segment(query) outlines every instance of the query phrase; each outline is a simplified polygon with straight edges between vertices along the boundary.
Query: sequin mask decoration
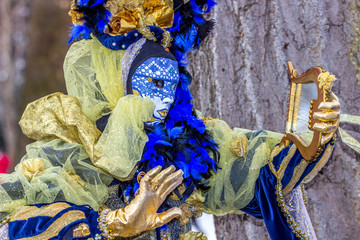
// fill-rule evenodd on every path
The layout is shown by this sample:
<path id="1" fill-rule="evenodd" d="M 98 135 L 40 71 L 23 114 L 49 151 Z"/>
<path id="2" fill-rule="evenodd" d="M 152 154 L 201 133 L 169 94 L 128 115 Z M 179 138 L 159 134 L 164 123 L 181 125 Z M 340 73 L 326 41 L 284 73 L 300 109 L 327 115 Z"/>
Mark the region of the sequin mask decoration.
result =
<path id="1" fill-rule="evenodd" d="M 138 67 L 133 75 L 131 80 L 133 93 L 142 97 L 149 97 L 155 105 L 155 109 L 153 114 L 153 118 L 154 122 L 159 121 L 163 121 L 167 115 L 171 105 L 174 101 L 175 97 L 175 92 L 179 79 L 178 63 L 176 61 L 166 58 L 156 57 L 152 57 L 145 61 Z"/>

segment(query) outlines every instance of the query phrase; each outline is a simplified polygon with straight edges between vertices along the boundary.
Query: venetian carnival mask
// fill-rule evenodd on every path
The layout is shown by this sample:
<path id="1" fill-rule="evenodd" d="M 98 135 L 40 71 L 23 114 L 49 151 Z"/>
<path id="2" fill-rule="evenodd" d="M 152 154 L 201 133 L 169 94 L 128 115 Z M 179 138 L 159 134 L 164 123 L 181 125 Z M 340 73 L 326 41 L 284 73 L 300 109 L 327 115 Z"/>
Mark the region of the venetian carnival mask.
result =
<path id="1" fill-rule="evenodd" d="M 142 97 L 148 97 L 152 100 L 155 105 L 155 109 L 153 115 L 154 121 L 163 121 L 167 115 L 171 105 L 174 101 L 176 88 L 179 81 L 178 62 L 168 58 L 156 57 L 152 57 L 143 62 L 136 70 L 132 77 L 132 87 L 133 93 Z"/>
<path id="2" fill-rule="evenodd" d="M 175 57 L 161 45 L 152 41 L 145 40 L 141 40 L 132 46 L 123 60 L 131 62 L 131 64 L 127 78 L 127 93 L 129 94 L 133 93 L 144 98 L 146 97 L 150 98 L 155 105 L 155 109 L 153 115 L 153 123 L 164 121 L 172 104 L 175 99 L 176 88 L 179 81 L 179 74 L 178 63 Z M 126 69 L 127 65 L 125 64 L 122 69 Z M 131 57 L 134 57 L 132 61 Z"/>

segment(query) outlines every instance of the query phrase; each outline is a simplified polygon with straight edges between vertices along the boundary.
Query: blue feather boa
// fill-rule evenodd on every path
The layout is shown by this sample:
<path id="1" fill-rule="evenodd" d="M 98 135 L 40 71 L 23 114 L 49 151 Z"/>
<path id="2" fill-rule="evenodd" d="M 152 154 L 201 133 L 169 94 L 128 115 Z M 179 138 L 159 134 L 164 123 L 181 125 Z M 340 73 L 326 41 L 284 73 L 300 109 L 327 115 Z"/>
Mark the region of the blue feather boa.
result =
<path id="1" fill-rule="evenodd" d="M 137 175 L 142 172 L 146 172 L 155 167 L 160 165 L 164 168 L 173 165 L 184 172 L 184 182 L 187 189 L 181 198 L 186 199 L 192 192 L 195 188 L 207 190 L 207 181 L 218 169 L 217 163 L 220 157 L 217 144 L 211 137 L 206 130 L 204 122 L 200 119 L 198 119 L 193 109 L 191 94 L 187 85 L 190 81 L 186 75 L 182 74 L 180 78 L 180 82 L 176 91 L 176 99 L 164 123 L 160 123 L 153 125 L 149 125 L 145 124 L 145 129 L 149 139 L 145 146 L 142 158 L 138 164 L 135 176 L 132 180 L 128 182 L 123 192 L 125 200 L 129 201 L 134 197 L 139 185 L 137 181 Z"/>

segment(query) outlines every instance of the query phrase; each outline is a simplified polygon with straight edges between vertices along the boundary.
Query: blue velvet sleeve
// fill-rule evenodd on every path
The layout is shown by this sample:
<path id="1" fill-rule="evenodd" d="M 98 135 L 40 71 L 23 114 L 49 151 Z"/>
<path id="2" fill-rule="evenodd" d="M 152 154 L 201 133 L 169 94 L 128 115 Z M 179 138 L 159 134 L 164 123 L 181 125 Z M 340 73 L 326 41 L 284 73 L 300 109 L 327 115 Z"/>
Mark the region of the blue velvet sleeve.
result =
<path id="1" fill-rule="evenodd" d="M 97 220 L 99 216 L 98 212 L 86 205 L 76 205 L 66 202 L 58 202 L 50 204 L 44 204 L 30 205 L 23 208 L 11 216 L 11 220 L 8 224 L 8 229 L 9 239 L 21 239 L 25 238 L 38 239 L 89 239 L 87 238 L 101 239 L 101 232 L 98 228 L 98 222 Z M 87 235 L 82 237 L 73 237 L 73 230 L 81 224 L 85 224 L 88 231 L 86 231 Z"/>
<path id="2" fill-rule="evenodd" d="M 310 181 L 313 177 L 324 165 L 328 159 L 332 151 L 333 141 L 325 146 L 323 153 L 319 156 L 317 160 L 311 163 L 306 162 L 294 145 L 291 144 L 287 147 L 283 147 L 260 171 L 259 177 L 256 183 L 254 197 L 252 201 L 247 206 L 241 210 L 257 218 L 263 219 L 268 230 L 270 236 L 272 240 L 293 239 L 311 239 L 312 226 L 305 226 L 311 229 L 307 231 L 302 227 L 298 217 L 294 217 L 294 213 L 289 210 L 290 203 L 286 202 L 285 197 L 290 195 L 296 195 L 295 189 L 300 189 L 299 185 L 304 181 Z M 311 225 L 310 219 L 308 217 L 305 207 L 300 209 L 300 215 L 305 216 L 306 220 Z M 304 200 L 301 195 L 297 200 L 300 206 L 305 206 Z"/>

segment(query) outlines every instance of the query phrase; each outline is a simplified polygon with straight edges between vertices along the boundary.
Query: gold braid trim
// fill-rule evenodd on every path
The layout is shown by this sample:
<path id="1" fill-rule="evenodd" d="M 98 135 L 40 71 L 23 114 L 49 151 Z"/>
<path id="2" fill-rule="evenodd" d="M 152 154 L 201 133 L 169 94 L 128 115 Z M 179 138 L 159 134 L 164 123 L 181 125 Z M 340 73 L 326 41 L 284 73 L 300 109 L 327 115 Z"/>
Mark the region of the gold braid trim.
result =
<path id="1" fill-rule="evenodd" d="M 38 240 L 49 239 L 53 237 L 58 235 L 61 230 L 68 225 L 76 221 L 81 219 L 85 219 L 85 216 L 83 212 L 75 210 L 76 211 L 70 211 L 66 213 L 55 221 L 48 227 L 46 231 L 36 236 L 31 237 L 27 238 L 22 238 L 19 240 Z"/>
<path id="2" fill-rule="evenodd" d="M 280 165 L 279 170 L 278 169 L 277 173 L 280 179 L 282 179 L 284 177 L 285 171 L 291 159 L 294 155 L 297 149 L 294 143 L 291 148 L 290 148 L 288 153 L 282 161 Z M 283 149 L 282 147 L 281 151 Z"/>
<path id="3" fill-rule="evenodd" d="M 173 39 L 170 34 L 171 33 L 165 30 L 163 34 L 163 39 L 161 41 L 162 44 L 161 44 L 166 50 L 166 48 L 170 48 L 171 47 L 171 43 L 173 40 Z"/>
<path id="4" fill-rule="evenodd" d="M 306 183 L 311 181 L 315 176 L 321 169 L 326 164 L 330 157 L 334 147 L 329 144 L 325 150 L 325 151 L 318 163 L 317 162 L 314 168 L 313 168 L 311 172 L 307 175 L 306 176 L 303 181 Z"/>
<path id="5" fill-rule="evenodd" d="M 302 182 L 300 185 L 301 189 L 304 202 L 305 206 L 306 208 L 307 206 L 307 196 L 304 188 L 304 184 Z"/>
<path id="6" fill-rule="evenodd" d="M 283 186 L 282 185 L 281 180 L 277 174 L 276 171 L 274 164 L 270 160 L 268 163 L 269 168 L 277 179 L 277 184 L 275 187 L 275 193 L 277 197 L 276 199 L 278 203 L 278 207 L 280 208 L 284 215 L 287 221 L 288 225 L 292 230 L 292 231 L 296 236 L 302 240 L 309 240 L 309 237 L 302 231 L 298 225 L 294 220 L 290 214 L 288 209 L 285 203 L 283 194 L 282 190 Z"/>
<path id="7" fill-rule="evenodd" d="M 71 206 L 67 203 L 61 202 L 58 203 L 56 203 L 42 207 L 39 208 L 34 206 L 26 206 L 22 208 L 11 216 L 11 221 L 16 221 L 27 220 L 28 218 L 35 217 L 44 216 L 53 217 L 61 211 Z"/>
<path id="8" fill-rule="evenodd" d="M 294 187 L 301 177 L 301 176 L 304 172 L 309 164 L 308 163 L 306 160 L 302 160 L 294 169 L 293 175 L 290 181 L 285 187 L 283 190 L 284 195 L 285 194 L 288 194 Z"/>
<path id="9" fill-rule="evenodd" d="M 143 28 L 139 28 L 138 31 L 144 36 L 142 37 L 155 42 L 157 40 L 154 33 L 152 32 L 151 31 L 149 27 L 141 27 Z"/>

